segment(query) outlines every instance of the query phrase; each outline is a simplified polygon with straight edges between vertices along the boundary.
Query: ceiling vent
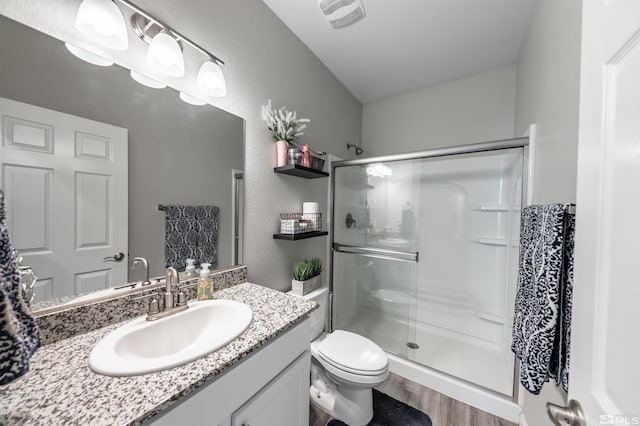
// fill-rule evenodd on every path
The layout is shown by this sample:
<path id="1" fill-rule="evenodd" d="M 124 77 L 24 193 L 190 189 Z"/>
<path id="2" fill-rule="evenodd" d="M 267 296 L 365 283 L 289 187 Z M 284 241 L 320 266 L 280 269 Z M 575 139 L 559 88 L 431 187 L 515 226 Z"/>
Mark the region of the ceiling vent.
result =
<path id="1" fill-rule="evenodd" d="M 338 29 L 346 27 L 362 19 L 365 15 L 365 11 L 363 6 L 361 0 L 319 0 L 318 3 L 325 17 L 334 28 Z"/>

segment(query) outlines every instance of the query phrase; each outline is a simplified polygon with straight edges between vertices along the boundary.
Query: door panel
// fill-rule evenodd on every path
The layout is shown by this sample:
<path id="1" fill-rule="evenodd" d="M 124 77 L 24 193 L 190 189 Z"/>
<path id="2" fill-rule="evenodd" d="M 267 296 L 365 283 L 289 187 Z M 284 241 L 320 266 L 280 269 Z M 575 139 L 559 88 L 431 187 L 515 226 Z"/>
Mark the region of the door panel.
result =
<path id="1" fill-rule="evenodd" d="M 52 211 L 51 202 L 51 186 L 53 170 L 34 167 L 26 167 L 4 164 L 3 171 L 4 186 L 8 218 L 7 222 L 11 240 L 15 249 L 19 250 L 24 255 L 39 252 L 51 251 L 52 225 L 51 215 Z"/>
<path id="2" fill-rule="evenodd" d="M 6 99 L 0 97 L 0 114 L 3 123 L 2 144 L 0 148 L 2 170 L 0 185 L 6 193 L 9 228 L 13 244 L 25 258 L 24 263 L 32 267 L 39 278 L 36 284 L 36 301 L 108 287 L 127 281 L 127 262 L 105 262 L 104 258 L 119 252 L 128 253 L 128 173 L 127 130 L 106 124 Z"/>
<path id="3" fill-rule="evenodd" d="M 76 173 L 76 190 L 75 195 L 76 217 L 76 249 L 85 249 L 91 247 L 108 246 L 110 243 L 110 214 L 111 208 L 110 201 L 110 176 L 100 175 L 85 173 Z"/>
<path id="4" fill-rule="evenodd" d="M 640 179 L 640 123 L 638 119 L 640 86 L 640 2 L 629 0 L 583 2 L 583 23 L 579 137 L 578 182 L 576 225 L 576 256 L 569 398 L 580 401 L 589 424 L 637 424 L 640 420 L 640 366 L 637 362 L 637 354 L 640 350 L 640 318 L 637 314 L 637 307 L 640 303 L 640 288 L 637 284 L 637 260 L 640 229 L 637 213 L 640 209 L 640 195 L 636 187 Z"/>

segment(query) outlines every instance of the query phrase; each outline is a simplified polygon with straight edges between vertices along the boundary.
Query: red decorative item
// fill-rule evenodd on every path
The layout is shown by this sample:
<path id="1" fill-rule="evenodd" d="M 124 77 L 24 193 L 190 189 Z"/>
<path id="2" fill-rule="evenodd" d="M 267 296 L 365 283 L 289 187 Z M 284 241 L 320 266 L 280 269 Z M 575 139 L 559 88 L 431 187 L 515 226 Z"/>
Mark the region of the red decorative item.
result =
<path id="1" fill-rule="evenodd" d="M 303 148 L 303 152 L 301 160 L 301 166 L 309 168 L 311 167 L 311 158 L 309 149 L 308 145 L 304 145 Z"/>

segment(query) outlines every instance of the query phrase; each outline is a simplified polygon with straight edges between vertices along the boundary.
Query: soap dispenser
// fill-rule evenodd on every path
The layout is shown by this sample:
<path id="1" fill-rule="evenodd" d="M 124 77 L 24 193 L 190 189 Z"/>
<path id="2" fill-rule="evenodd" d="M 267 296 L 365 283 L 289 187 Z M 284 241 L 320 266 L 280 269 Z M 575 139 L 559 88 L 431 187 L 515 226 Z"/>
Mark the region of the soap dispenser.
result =
<path id="1" fill-rule="evenodd" d="M 201 265 L 202 269 L 201 270 L 197 288 L 197 300 L 211 300 L 213 297 L 213 283 L 210 274 L 210 270 L 208 269 L 210 265 L 209 263 L 202 263 Z"/>
<path id="2" fill-rule="evenodd" d="M 194 264 L 195 260 L 193 259 L 186 259 L 186 263 L 184 279 L 186 280 L 190 280 L 196 278 L 197 276 L 196 272 L 196 268 Z"/>

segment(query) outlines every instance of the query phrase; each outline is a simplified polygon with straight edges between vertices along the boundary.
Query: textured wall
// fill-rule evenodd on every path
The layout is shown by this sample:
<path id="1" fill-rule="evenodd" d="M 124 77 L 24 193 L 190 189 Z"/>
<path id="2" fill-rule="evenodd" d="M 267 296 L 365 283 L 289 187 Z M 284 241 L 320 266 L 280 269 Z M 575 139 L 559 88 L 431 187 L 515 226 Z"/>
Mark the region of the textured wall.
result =
<path id="1" fill-rule="evenodd" d="M 415 91 L 376 102 L 365 104 L 363 110 L 363 142 L 368 155 L 380 155 L 421 150 L 438 147 L 466 144 L 511 138 L 513 134 L 515 91 L 515 66 L 508 66 L 439 85 L 423 88 Z"/>
<path id="2" fill-rule="evenodd" d="M 580 57 L 581 2 L 577 0 L 561 1 L 541 0 L 534 11 L 517 66 L 515 136 L 521 136 L 531 124 L 536 124 L 536 143 L 533 202 L 539 204 L 561 202 L 574 202 L 576 196 Z"/>
<path id="3" fill-rule="evenodd" d="M 578 134 L 579 84 L 581 18 L 581 2 L 577 0 L 558 1 L 552 0 L 540 0 L 534 12 L 518 62 L 515 131 L 518 137 L 532 124 L 536 123 L 536 146 L 533 203 L 540 204 L 559 202 L 576 202 L 576 181 Z M 522 389 L 524 402 L 523 407 L 528 424 L 534 426 L 551 424 L 545 413 L 545 403 L 548 401 L 565 405 L 566 393 L 549 382 L 542 390 L 541 395 L 535 396 Z"/>
<path id="4" fill-rule="evenodd" d="M 274 174 L 275 154 L 273 144 L 260 116 L 260 108 L 270 97 L 276 106 L 284 104 L 310 120 L 309 135 L 301 140 L 316 149 L 330 152 L 341 157 L 347 157 L 346 142 L 360 142 L 362 106 L 324 66 L 260 0 L 234 0 L 177 2 L 170 0 L 140 0 L 134 2 L 221 57 L 227 64 L 224 68 L 228 90 L 228 96 L 217 101 L 215 105 L 245 119 L 245 171 L 246 199 L 244 260 L 249 268 L 249 280 L 278 289 L 290 288 L 290 267 L 294 260 L 310 256 L 325 257 L 326 237 L 294 242 L 272 240 L 272 235 L 278 228 L 278 212 L 300 211 L 302 201 L 319 201 L 326 212 L 327 179 L 311 181 Z M 83 43 L 72 24 L 79 0 L 2 0 L 0 13 L 52 34 L 61 39 Z M 144 68 L 144 46 L 132 39 L 127 53 L 102 52 L 128 68 L 140 69 Z M 192 89 L 192 80 L 173 80 L 174 87 Z"/>

